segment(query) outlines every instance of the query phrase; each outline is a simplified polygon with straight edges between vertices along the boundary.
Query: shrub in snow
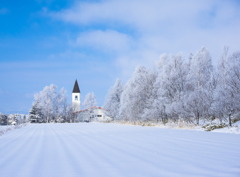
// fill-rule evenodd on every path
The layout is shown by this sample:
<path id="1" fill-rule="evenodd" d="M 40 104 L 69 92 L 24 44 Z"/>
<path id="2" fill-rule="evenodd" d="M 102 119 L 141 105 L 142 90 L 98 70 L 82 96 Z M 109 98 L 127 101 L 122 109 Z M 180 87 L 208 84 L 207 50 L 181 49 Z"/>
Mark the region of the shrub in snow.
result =
<path id="1" fill-rule="evenodd" d="M 221 124 L 208 124 L 204 126 L 201 127 L 204 128 L 205 131 L 211 131 L 215 129 L 218 129 L 223 128 L 229 126 L 224 123 L 219 123 Z"/>

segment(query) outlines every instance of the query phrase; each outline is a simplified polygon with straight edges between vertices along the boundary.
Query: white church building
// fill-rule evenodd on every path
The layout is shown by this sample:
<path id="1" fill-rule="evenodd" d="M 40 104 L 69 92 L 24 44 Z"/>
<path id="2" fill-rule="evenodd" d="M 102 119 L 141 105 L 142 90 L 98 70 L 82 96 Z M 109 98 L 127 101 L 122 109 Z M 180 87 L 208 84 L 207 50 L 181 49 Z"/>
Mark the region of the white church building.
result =
<path id="1" fill-rule="evenodd" d="M 95 106 L 82 110 L 81 111 L 81 107 L 80 94 L 81 94 L 77 80 L 76 79 L 74 86 L 72 94 L 72 103 L 74 112 L 73 112 L 75 119 L 81 122 L 90 122 L 94 121 L 101 122 L 107 122 L 112 120 L 113 119 L 106 115 L 107 110 L 97 106 Z"/>

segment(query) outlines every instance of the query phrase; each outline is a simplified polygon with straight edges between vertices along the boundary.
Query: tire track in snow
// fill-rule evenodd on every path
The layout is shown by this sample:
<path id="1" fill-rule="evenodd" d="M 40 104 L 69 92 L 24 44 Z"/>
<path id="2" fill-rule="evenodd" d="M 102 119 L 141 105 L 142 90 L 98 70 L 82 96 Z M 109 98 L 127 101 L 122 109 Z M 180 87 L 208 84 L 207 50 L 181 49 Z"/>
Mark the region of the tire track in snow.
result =
<path id="1" fill-rule="evenodd" d="M 25 126 L 21 128 L 21 131 L 20 129 L 16 129 L 13 131 L 6 132 L 6 133 L 1 136 L 0 137 L 0 148 L 2 148 L 4 146 L 8 146 L 8 143 L 10 143 L 14 142 L 20 137 L 24 134 L 25 134 L 26 130 L 27 131 L 29 130 L 25 128 L 27 127 Z"/>
<path id="2" fill-rule="evenodd" d="M 208 174 L 210 177 L 211 172 L 216 175 L 217 172 L 214 172 L 213 168 L 212 170 L 212 166 L 215 164 L 211 165 L 211 169 L 208 168 L 210 167 L 205 166 L 201 167 L 201 166 L 202 165 L 198 165 L 198 161 L 191 158 L 191 155 L 188 155 L 187 152 L 190 149 L 186 149 L 186 150 L 182 152 L 185 152 L 184 156 L 185 156 L 184 158 L 180 156 L 179 158 L 178 154 L 177 154 L 166 153 L 169 159 L 172 159 L 167 161 L 169 161 L 173 162 L 172 158 L 173 159 L 176 160 L 180 163 L 178 165 L 182 163 L 188 163 L 188 166 L 186 166 L 186 170 L 190 171 L 189 170 L 189 166 L 191 168 L 193 172 L 197 170 L 205 171 L 205 174 Z M 171 146 L 167 148 L 170 149 L 172 148 L 170 147 L 176 147 L 176 145 L 178 146 L 179 142 L 183 141 L 182 140 L 181 138 L 177 138 L 181 140 L 176 141 L 176 137 L 174 143 L 174 135 L 179 135 L 170 133 L 172 134 L 167 138 L 167 143 L 168 141 L 172 142 L 167 146 Z M 196 143 L 196 140 L 192 145 L 190 140 L 189 142 L 188 140 L 187 144 L 190 144 L 194 147 L 192 149 L 196 148 L 199 145 L 201 145 L 201 143 L 196 145 L 194 143 Z M 137 139 L 143 135 L 142 133 L 135 135 L 134 138 Z M 206 158 L 202 158 L 199 155 L 198 159 L 199 161 L 208 159 Z M 221 176 L 225 174 L 223 172 L 219 172 L 218 176 Z M 179 148 L 178 147 L 176 152 L 177 153 L 182 153 L 180 152 L 179 152 Z M 140 144 L 144 144 L 144 140 L 143 142 L 142 140 Z M 132 139 L 132 141 L 138 142 L 136 140 Z M 121 146 L 124 143 L 120 143 Z M 186 159 L 186 156 L 190 157 Z M 175 131 L 177 132 L 181 131 L 180 129 L 179 131 Z M 215 166 L 219 168 L 216 164 Z M 116 140 L 116 135 L 114 135 L 115 137 Z M 112 141 L 111 144 L 114 144 Z M 134 151 L 132 150 L 132 152 L 136 152 Z M 156 136 L 156 134 L 153 135 Z M 173 139 L 170 138 L 173 137 Z M 197 151 L 194 152 L 197 153 Z M 204 132 L 199 132 L 202 133 Z M 145 149 L 147 150 L 146 147 Z M 192 163 L 192 168 L 191 166 Z M 143 139 L 142 137 L 141 139 Z M 184 143 L 186 143 L 185 141 Z M 135 148 L 134 150 L 136 150 Z M 164 152 L 164 150 L 162 151 Z M 199 163 L 201 164 L 201 162 Z M 126 145 L 126 142 L 125 143 Z M 201 150 L 201 147 L 200 148 Z M 200 157 L 200 160 L 199 158 Z"/>
<path id="3" fill-rule="evenodd" d="M 66 139 L 62 139 L 66 149 L 66 150 L 70 155 L 75 163 L 73 164 L 78 164 L 78 166 L 75 165 L 75 171 L 80 171 L 81 176 L 105 176 L 107 175 L 105 171 L 103 170 L 103 166 L 101 166 L 97 161 L 98 155 L 99 154 L 94 151 L 90 150 L 92 145 L 89 146 L 89 138 L 85 136 L 82 136 L 78 134 L 78 138 L 77 139 L 71 136 L 71 129 L 70 132 L 66 131 L 67 133 L 64 132 L 65 135 L 70 137 L 68 141 L 71 141 L 71 145 L 70 147 L 69 143 L 65 143 L 66 141 Z M 101 164 L 105 163 L 104 162 L 104 159 L 103 157 Z M 72 153 L 71 155 L 71 152 L 75 152 L 74 154 Z M 94 167 L 94 170 L 90 168 Z M 99 166 L 99 164 L 100 165 L 100 169 Z"/>
<path id="4" fill-rule="evenodd" d="M 0 177 L 7 177 L 21 176 L 28 177 L 38 177 L 42 176 L 47 177 L 59 177 L 64 176 L 71 177 L 82 176 L 80 177 L 95 176 L 112 176 L 117 177 L 124 176 L 175 176 L 239 176 L 240 172 L 239 159 L 240 155 L 239 136 L 220 136 L 222 134 L 179 130 L 173 130 L 157 129 L 153 127 L 146 128 L 134 126 L 120 126 L 112 124 L 91 124 L 43 124 L 29 125 L 23 129 L 15 131 L 0 137 Z"/>
<path id="5" fill-rule="evenodd" d="M 184 158 L 180 156 L 177 155 L 179 154 L 167 154 L 167 156 L 172 160 L 168 160 L 172 162 L 175 160 L 178 160 L 180 165 L 185 162 L 189 164 L 190 165 L 186 166 L 186 170 L 190 171 L 189 170 L 189 166 L 193 165 L 192 166 L 191 168 L 193 172 L 197 170 L 200 171 L 206 175 L 207 173 L 209 177 L 211 173 L 215 174 L 212 176 L 216 175 L 217 172 L 214 172 L 213 166 L 214 168 L 214 166 L 219 169 L 219 166 L 213 164 L 210 166 L 209 167 L 205 165 L 205 166 L 202 167 L 202 166 L 198 164 L 201 164 L 201 160 L 202 161 L 210 159 L 206 157 L 202 157 L 201 155 L 197 156 L 197 160 L 190 157 L 192 156 L 187 154 L 188 149 L 186 149 L 184 156 L 185 156 Z M 224 173 L 220 171 L 222 170 L 220 169 L 218 176 L 224 176 Z M 171 144 L 176 147 L 177 143 L 176 145 L 177 142 Z M 179 152 L 179 148 L 177 148 L 178 151 L 175 153 L 182 153 L 180 152 Z M 227 167 L 226 169 L 225 169 L 223 169 L 228 171 L 227 169 L 232 169 Z M 198 146 L 193 144 L 194 147 L 196 147 Z M 170 143 L 168 146 L 171 145 Z M 188 158 L 185 157 L 188 156 Z M 194 157 L 195 159 L 196 157 L 196 156 Z M 135 138 L 137 137 L 136 135 Z M 113 142 L 112 144 L 114 144 Z M 122 144 L 121 142 L 120 144 Z M 187 144 L 189 144 L 188 142 Z M 133 150 L 132 152 L 134 152 Z M 195 153 L 197 153 L 196 151 Z M 205 174 L 204 172 L 205 170 Z M 171 139 L 170 140 L 171 142 Z M 225 163 L 226 165 L 226 162 Z"/>
<path id="6" fill-rule="evenodd" d="M 33 137 L 38 134 L 39 127 L 37 126 L 29 126 L 27 131 L 22 131 L 26 133 L 21 133 L 21 136 L 17 136 L 18 138 L 16 139 L 13 134 L 8 138 L 12 139 L 10 138 L 14 139 L 9 144 L 3 148 L 1 148 L 1 158 L 0 163 L 1 169 L 2 167 L 1 173 L 4 177 L 6 175 L 13 176 L 18 176 L 18 172 L 25 168 L 22 164 L 24 164 L 27 160 L 30 155 L 31 154 L 29 154 L 34 146 L 33 145 L 38 140 Z M 8 164 L 9 160 L 11 163 L 12 169 L 9 169 Z M 16 135 L 16 133 L 18 132 L 14 131 Z"/>
<path id="7" fill-rule="evenodd" d="M 114 153 L 112 154 L 120 154 L 116 159 L 123 157 L 127 159 L 131 159 L 132 164 L 140 164 L 141 161 L 142 166 L 143 166 L 149 170 L 147 171 L 153 171 L 160 168 L 157 166 L 156 165 L 159 160 L 152 162 L 154 161 L 152 158 L 150 162 L 148 159 L 149 154 L 144 153 L 147 152 L 149 152 L 147 148 L 146 150 L 146 146 L 144 149 L 138 148 L 134 145 L 128 146 L 130 145 L 123 142 L 119 142 L 117 146 L 112 147 L 111 145 L 117 143 L 115 142 L 113 143 L 114 140 L 110 140 L 111 144 L 106 143 L 108 140 L 107 141 L 103 143 L 94 139 L 90 137 L 90 138 L 87 139 L 88 141 L 91 140 L 90 144 L 94 144 L 101 149 L 107 149 L 107 153 L 109 150 L 109 152 L 113 151 Z M 111 161 L 112 159 L 105 155 L 105 158 L 103 155 L 104 155 L 105 151 L 98 151 L 95 156 L 97 157 L 101 155 L 102 155 L 103 157 L 99 159 L 103 160 L 107 158 L 107 161 Z M 139 154 L 139 150 L 143 150 L 145 151 L 140 153 L 142 154 L 146 154 L 146 156 L 145 158 L 143 157 Z M 118 145 L 120 145 L 120 146 L 124 144 L 125 147 L 127 144 L 127 147 L 120 149 Z M 161 155 L 161 160 L 170 159 L 168 158 L 170 157 L 165 157 L 165 159 Z M 161 170 L 163 172 L 164 170 L 166 175 L 167 173 L 163 167 Z M 90 152 L 94 153 L 95 149 L 91 149 L 92 151 Z M 124 164 L 125 163 L 131 164 L 127 162 L 126 162 L 123 160 Z M 74 132 L 72 133 L 78 134 L 77 130 L 76 132 Z M 143 174 L 138 174 L 138 176 L 141 176 Z M 172 159 L 172 163 L 174 160 L 176 159 Z M 170 175 L 169 172 L 168 170 L 168 175 Z M 122 166 L 125 167 L 126 169 L 126 166 Z M 130 152 L 128 151 L 129 149 L 130 151 Z M 161 165 L 164 166 L 164 164 Z M 122 169 L 123 171 L 125 170 L 123 169 Z M 176 173 L 175 176 L 177 175 Z"/>

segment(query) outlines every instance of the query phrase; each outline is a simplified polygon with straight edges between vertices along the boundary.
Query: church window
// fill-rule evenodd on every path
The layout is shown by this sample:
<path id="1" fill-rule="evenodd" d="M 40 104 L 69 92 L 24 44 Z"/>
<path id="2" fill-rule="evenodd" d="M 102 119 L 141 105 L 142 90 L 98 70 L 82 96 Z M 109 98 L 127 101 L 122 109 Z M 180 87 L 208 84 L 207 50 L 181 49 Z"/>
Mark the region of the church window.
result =
<path id="1" fill-rule="evenodd" d="M 78 96 L 75 96 L 75 100 L 78 100 Z"/>

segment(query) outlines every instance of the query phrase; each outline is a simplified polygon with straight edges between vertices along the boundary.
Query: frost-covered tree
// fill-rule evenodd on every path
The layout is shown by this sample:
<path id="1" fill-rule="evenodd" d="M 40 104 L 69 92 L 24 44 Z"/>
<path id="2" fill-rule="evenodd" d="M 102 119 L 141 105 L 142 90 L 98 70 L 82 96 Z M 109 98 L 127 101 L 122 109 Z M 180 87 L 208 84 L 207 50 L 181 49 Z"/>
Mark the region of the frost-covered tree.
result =
<path id="1" fill-rule="evenodd" d="M 66 123 L 66 121 L 69 121 L 69 117 L 71 117 L 73 111 L 72 106 L 72 104 L 69 104 L 67 100 L 67 95 L 62 101 L 62 117 Z"/>
<path id="2" fill-rule="evenodd" d="M 97 106 L 97 103 L 96 98 L 93 92 L 92 93 L 88 93 L 85 97 L 85 99 L 83 103 L 85 109 L 95 106 Z"/>
<path id="3" fill-rule="evenodd" d="M 181 53 L 176 55 L 170 55 L 162 54 L 156 64 L 158 70 L 148 70 L 143 66 L 137 67 L 132 76 L 123 88 L 123 91 L 121 95 L 119 113 L 113 111 L 109 111 L 120 119 L 134 122 L 139 121 L 161 121 L 165 124 L 169 120 L 173 121 L 182 120 L 189 122 L 194 122 L 198 125 L 200 124 L 200 120 L 220 118 L 220 120 L 223 118 L 228 117 L 230 127 L 231 125 L 231 118 L 240 112 L 240 52 L 236 52 L 228 56 L 228 48 L 225 47 L 216 70 L 212 64 L 212 60 L 210 54 L 206 48 L 202 47 L 194 56 L 191 52 L 186 61 L 184 59 Z M 104 107 L 110 110 L 115 110 L 116 97 L 112 96 L 117 93 L 111 87 Z"/>
<path id="4" fill-rule="evenodd" d="M 223 117 L 226 115 L 228 116 L 229 124 L 232 127 L 231 118 L 232 115 L 240 110 L 240 79 L 240 52 L 236 52 L 229 56 L 228 55 L 228 47 L 225 47 L 222 55 L 219 61 L 218 66 L 218 81 L 217 90 L 215 94 L 215 96 L 216 100 L 214 105 L 215 111 L 219 117 Z"/>
<path id="5" fill-rule="evenodd" d="M 199 121 L 200 117 L 208 115 L 210 107 L 211 107 L 211 100 L 209 100 L 210 93 L 211 93 L 209 89 L 211 89 L 210 84 L 211 86 L 211 80 L 213 72 L 213 68 L 211 58 L 209 53 L 207 49 L 203 47 L 193 56 L 193 58 L 191 61 L 190 69 L 188 77 L 188 83 L 187 85 L 189 93 L 186 97 L 186 110 L 189 114 L 190 117 L 191 115 L 196 118 L 197 124 L 199 124 Z"/>
<path id="6" fill-rule="evenodd" d="M 163 123 L 169 118 L 176 120 L 184 113 L 183 108 L 183 98 L 186 91 L 186 83 L 188 71 L 188 66 L 183 60 L 181 53 L 177 55 L 170 55 L 169 58 L 166 54 L 160 55 L 160 59 L 157 63 L 158 69 L 159 67 L 159 72 L 154 85 L 153 89 L 152 89 L 154 93 L 152 97 L 151 105 L 151 109 L 148 110 L 148 116 L 156 117 L 155 118 L 158 122 L 160 117 Z M 147 114 L 144 115 L 147 116 Z"/>
<path id="7" fill-rule="evenodd" d="M 63 117 L 63 114 L 65 114 L 65 110 L 63 109 L 66 109 L 64 104 L 66 104 L 63 102 L 66 102 L 67 97 L 66 93 L 68 92 L 63 88 L 62 88 L 57 95 L 55 99 L 54 106 L 55 118 L 57 121 L 60 116 Z"/>
<path id="8" fill-rule="evenodd" d="M 154 120 L 157 122 L 161 120 L 164 124 L 167 118 L 166 109 L 166 107 L 164 102 L 164 98 L 161 95 L 161 82 L 162 84 L 161 78 L 162 80 L 161 74 L 165 71 L 164 67 L 165 68 L 168 62 L 168 57 L 166 54 L 162 54 L 160 57 L 160 58 L 157 62 L 156 60 L 156 65 L 159 70 L 159 73 L 153 73 L 152 75 L 154 76 L 152 80 L 152 84 L 151 95 L 149 99 L 147 101 L 147 107 L 144 109 L 143 120 Z"/>
<path id="9" fill-rule="evenodd" d="M 160 87 L 158 91 L 158 93 L 163 100 L 165 104 L 166 110 L 167 115 L 173 119 L 176 120 L 180 117 L 183 112 L 183 98 L 186 91 L 186 84 L 187 80 L 188 68 L 187 64 L 184 63 L 181 52 L 180 54 L 170 56 L 168 64 L 166 64 L 162 71 L 159 75 L 161 77 L 160 82 Z"/>
<path id="10" fill-rule="evenodd" d="M 150 72 L 143 66 L 138 66 L 133 74 L 133 76 L 127 83 L 124 87 L 120 102 L 121 104 L 120 111 L 120 115 L 122 119 L 126 119 L 135 122 L 139 120 L 141 120 L 144 109 L 146 106 L 147 101 L 150 97 L 150 93 L 151 87 L 148 87 L 151 85 Z"/>
<path id="11" fill-rule="evenodd" d="M 66 91 L 63 87 L 57 94 L 57 86 L 53 84 L 52 84 L 49 86 L 44 87 L 44 89 L 38 93 L 34 95 L 35 102 L 41 110 L 42 119 L 47 122 L 51 121 L 56 121 L 61 120 L 58 118 L 60 118 L 66 121 L 69 121 L 70 118 L 72 113 L 72 105 L 70 104 L 68 104 L 67 99 Z"/>
<path id="12" fill-rule="evenodd" d="M 140 118 L 144 121 L 149 121 L 155 119 L 156 119 L 156 115 L 154 114 L 155 112 L 153 110 L 154 107 L 153 106 L 154 102 L 157 98 L 157 91 L 154 87 L 154 85 L 156 81 L 158 74 L 156 70 L 155 72 L 155 69 L 149 73 L 149 86 L 148 84 L 149 89 L 148 96 L 147 95 L 145 106 L 143 111 L 142 118 Z"/>
<path id="13" fill-rule="evenodd" d="M 44 116 L 45 115 L 47 122 L 47 124 L 52 117 L 53 117 L 54 109 L 54 99 L 55 99 L 57 94 L 56 92 L 57 86 L 53 84 L 52 84 L 49 86 L 44 87 L 43 91 L 40 92 L 39 96 L 40 100 L 40 104 L 42 108 L 43 112 Z"/>
<path id="14" fill-rule="evenodd" d="M 107 110 L 106 113 L 108 116 L 114 119 L 118 117 L 119 113 L 120 105 L 121 96 L 123 91 L 123 85 L 120 79 L 117 79 L 114 86 L 111 88 L 110 89 L 106 97 L 106 99 L 105 103 L 103 107 Z"/>

